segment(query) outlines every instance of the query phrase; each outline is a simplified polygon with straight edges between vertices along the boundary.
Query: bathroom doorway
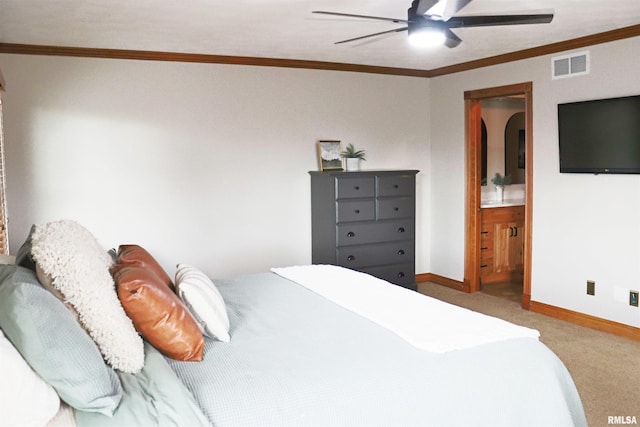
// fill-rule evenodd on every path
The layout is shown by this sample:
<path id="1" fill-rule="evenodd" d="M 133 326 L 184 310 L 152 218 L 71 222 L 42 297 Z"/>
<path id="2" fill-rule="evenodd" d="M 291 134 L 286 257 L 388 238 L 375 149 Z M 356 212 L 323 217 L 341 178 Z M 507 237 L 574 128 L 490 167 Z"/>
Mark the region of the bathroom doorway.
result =
<path id="1" fill-rule="evenodd" d="M 516 138 L 522 138 L 522 144 L 516 147 L 516 162 L 522 162 L 523 170 L 523 196 L 524 202 L 523 211 L 524 221 L 520 237 L 523 241 L 522 258 L 522 284 L 521 305 L 528 310 L 531 298 L 531 236 L 532 214 L 533 154 L 532 110 L 532 82 L 517 84 L 465 92 L 466 152 L 466 181 L 465 248 L 465 266 L 464 289 L 468 292 L 475 292 L 481 290 L 481 205 L 483 198 L 483 180 L 490 187 L 492 167 L 485 165 L 483 146 L 482 105 L 490 100 L 505 99 L 520 99 L 524 107 L 524 131 L 517 134 Z M 507 170 L 507 159 L 505 158 L 503 171 Z M 504 152 L 512 152 L 514 148 L 505 148 Z M 485 192 L 489 191 L 485 186 Z"/>

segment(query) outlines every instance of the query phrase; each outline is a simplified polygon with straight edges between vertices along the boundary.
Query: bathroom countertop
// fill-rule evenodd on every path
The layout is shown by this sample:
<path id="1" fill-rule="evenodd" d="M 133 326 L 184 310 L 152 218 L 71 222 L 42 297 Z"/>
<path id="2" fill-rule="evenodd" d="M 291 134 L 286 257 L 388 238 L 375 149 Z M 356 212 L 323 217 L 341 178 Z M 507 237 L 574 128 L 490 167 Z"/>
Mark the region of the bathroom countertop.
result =
<path id="1" fill-rule="evenodd" d="M 487 200 L 481 201 L 480 208 L 495 208 L 502 207 L 519 206 L 525 204 L 525 200 L 520 198 L 518 199 L 506 199 L 502 201 L 492 200 Z"/>

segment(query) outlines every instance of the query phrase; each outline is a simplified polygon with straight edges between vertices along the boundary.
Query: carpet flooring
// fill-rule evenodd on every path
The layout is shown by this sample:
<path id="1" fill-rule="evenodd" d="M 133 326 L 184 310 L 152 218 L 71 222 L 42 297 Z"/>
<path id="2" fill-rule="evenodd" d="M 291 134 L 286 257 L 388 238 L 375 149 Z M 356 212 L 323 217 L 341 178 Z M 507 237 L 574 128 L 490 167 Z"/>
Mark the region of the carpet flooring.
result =
<path id="1" fill-rule="evenodd" d="M 510 322 L 539 330 L 541 334 L 540 340 L 558 355 L 571 373 L 582 400 L 589 426 L 594 427 L 613 425 L 609 417 L 634 417 L 640 424 L 640 342 L 591 329 L 522 309 L 519 303 L 512 299 L 502 298 L 482 292 L 469 294 L 432 283 L 427 282 L 417 284 L 419 292 L 447 302 L 506 320 Z"/>

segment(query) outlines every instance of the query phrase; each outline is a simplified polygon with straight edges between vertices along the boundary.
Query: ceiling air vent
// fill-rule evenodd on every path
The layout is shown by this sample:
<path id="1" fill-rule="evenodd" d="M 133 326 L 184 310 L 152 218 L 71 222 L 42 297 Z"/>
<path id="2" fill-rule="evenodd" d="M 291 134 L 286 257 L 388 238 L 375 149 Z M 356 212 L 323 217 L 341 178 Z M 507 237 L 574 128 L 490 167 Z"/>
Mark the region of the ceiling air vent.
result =
<path id="1" fill-rule="evenodd" d="M 589 67 L 590 63 L 589 58 L 589 51 L 575 53 L 568 55 L 558 56 L 552 58 L 552 78 L 555 79 L 570 77 L 587 74 L 589 73 Z"/>

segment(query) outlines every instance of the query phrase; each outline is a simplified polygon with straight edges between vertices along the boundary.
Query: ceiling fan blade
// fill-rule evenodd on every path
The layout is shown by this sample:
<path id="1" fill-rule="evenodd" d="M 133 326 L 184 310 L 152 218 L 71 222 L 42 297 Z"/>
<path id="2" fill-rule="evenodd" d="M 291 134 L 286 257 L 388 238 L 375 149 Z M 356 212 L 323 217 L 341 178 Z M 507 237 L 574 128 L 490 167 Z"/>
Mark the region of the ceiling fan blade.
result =
<path id="1" fill-rule="evenodd" d="M 441 0 L 413 0 L 410 10 L 414 12 L 415 15 L 423 15 L 430 9 L 437 4 Z"/>
<path id="2" fill-rule="evenodd" d="M 381 20 L 384 21 L 398 23 L 409 23 L 409 21 L 404 19 L 399 19 L 383 17 L 372 16 L 342 13 L 335 12 L 321 11 L 314 11 L 311 13 L 329 15 L 333 16 L 348 17 L 363 19 Z"/>
<path id="3" fill-rule="evenodd" d="M 549 23 L 553 20 L 554 14 L 552 13 L 548 13 L 544 14 L 530 14 L 508 15 L 486 15 L 464 16 L 451 17 L 447 22 L 447 26 L 451 28 L 474 27 L 508 25 L 535 24 Z"/>
<path id="4" fill-rule="evenodd" d="M 442 16 L 442 18 L 446 21 L 448 20 L 459 11 L 473 0 L 441 0 L 446 2 Z"/>
<path id="5" fill-rule="evenodd" d="M 341 44 L 355 41 L 387 34 L 397 32 L 407 31 L 409 27 L 401 27 L 403 28 L 399 28 L 385 31 L 366 35 L 336 42 L 333 44 Z"/>
<path id="6" fill-rule="evenodd" d="M 444 28 L 443 30 L 445 34 L 446 38 L 444 44 L 449 48 L 454 48 L 460 44 L 462 40 L 455 34 L 450 30 L 448 28 Z"/>

